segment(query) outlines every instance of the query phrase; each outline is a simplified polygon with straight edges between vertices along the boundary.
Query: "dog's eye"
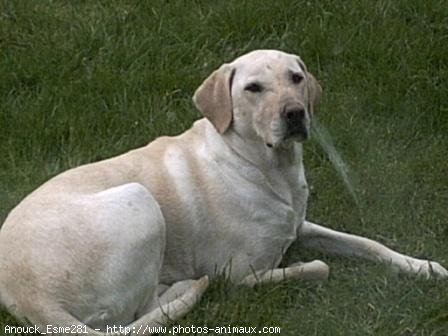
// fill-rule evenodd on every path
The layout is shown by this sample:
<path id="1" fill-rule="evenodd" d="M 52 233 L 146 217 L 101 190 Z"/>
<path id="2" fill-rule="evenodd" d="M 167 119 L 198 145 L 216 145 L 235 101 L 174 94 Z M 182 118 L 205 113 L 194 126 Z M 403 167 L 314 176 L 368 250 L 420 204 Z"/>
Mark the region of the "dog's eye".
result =
<path id="1" fill-rule="evenodd" d="M 245 90 L 256 93 L 259 92 L 261 92 L 263 89 L 261 85 L 257 83 L 249 83 L 245 88 Z"/>
<path id="2" fill-rule="evenodd" d="M 297 73 L 293 73 L 291 76 L 292 82 L 296 84 L 302 83 L 300 82 L 303 80 L 303 76 L 301 74 Z"/>

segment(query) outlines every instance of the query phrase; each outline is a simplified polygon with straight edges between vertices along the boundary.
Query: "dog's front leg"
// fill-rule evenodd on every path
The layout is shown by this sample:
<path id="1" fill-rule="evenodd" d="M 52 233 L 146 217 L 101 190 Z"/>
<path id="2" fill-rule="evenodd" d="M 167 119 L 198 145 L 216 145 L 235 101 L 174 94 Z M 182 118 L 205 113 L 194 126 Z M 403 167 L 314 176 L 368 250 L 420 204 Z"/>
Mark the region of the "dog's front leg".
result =
<path id="1" fill-rule="evenodd" d="M 418 259 L 405 255 L 399 253 L 373 240 L 358 236 L 332 230 L 310 222 L 305 220 L 298 233 L 298 239 L 302 246 L 333 254 L 358 257 L 390 265 L 394 270 L 405 273 L 421 275 L 427 278 L 432 277 L 448 278 L 448 271 L 438 263 L 431 261 Z"/>
<path id="2" fill-rule="evenodd" d="M 284 268 L 277 268 L 269 270 L 257 271 L 245 277 L 241 282 L 241 284 L 252 287 L 258 283 L 277 282 L 287 279 L 298 279 L 308 281 L 322 281 L 328 279 L 329 270 L 328 266 L 324 262 L 317 260 L 306 263 L 301 263 Z"/>

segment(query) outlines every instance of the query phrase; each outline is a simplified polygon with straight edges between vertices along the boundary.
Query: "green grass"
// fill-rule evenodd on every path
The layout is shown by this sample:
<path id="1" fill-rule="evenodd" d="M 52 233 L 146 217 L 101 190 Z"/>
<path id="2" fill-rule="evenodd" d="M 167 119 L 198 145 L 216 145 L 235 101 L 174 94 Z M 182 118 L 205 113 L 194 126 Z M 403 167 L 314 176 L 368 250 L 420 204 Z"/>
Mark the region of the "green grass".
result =
<path id="1" fill-rule="evenodd" d="M 386 1 L 113 1 L 17 1 L 0 2 L 0 223 L 23 197 L 46 180 L 65 169 L 115 155 L 145 144 L 160 135 L 181 133 L 200 115 L 193 107 L 191 96 L 204 77 L 222 63 L 250 50 L 261 48 L 281 49 L 300 54 L 325 89 L 322 104 L 316 114 L 332 135 L 336 147 L 351 168 L 361 202 L 358 209 L 325 154 L 314 140 L 306 145 L 306 164 L 308 180 L 312 188 L 307 217 L 334 228 L 371 237 L 405 253 L 434 259 L 448 265 L 448 54 L 448 7 L 445 1 L 394 0 Z M 302 250 L 295 244 L 285 257 L 290 261 L 321 258 L 331 266 L 331 279 L 320 285 L 290 281 L 248 289 L 231 285 L 222 280 L 214 282 L 199 305 L 178 324 L 187 326 L 280 326 L 282 335 L 448 335 L 448 287 L 446 282 L 419 280 L 391 275 L 383 267 L 346 259 L 333 258 Z M 0 335 L 7 324 L 17 324 L 6 311 L 0 311 Z"/>

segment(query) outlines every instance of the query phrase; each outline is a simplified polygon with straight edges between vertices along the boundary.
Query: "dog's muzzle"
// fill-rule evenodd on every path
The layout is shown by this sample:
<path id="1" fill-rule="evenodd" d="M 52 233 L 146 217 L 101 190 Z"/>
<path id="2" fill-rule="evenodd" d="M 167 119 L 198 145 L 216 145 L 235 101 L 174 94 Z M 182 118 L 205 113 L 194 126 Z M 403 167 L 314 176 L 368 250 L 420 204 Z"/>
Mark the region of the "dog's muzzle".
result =
<path id="1" fill-rule="evenodd" d="M 286 103 L 281 112 L 281 116 L 286 126 L 285 139 L 294 138 L 298 138 L 299 140 L 303 140 L 307 139 L 308 135 L 306 112 L 305 108 L 302 104 L 298 103 Z"/>

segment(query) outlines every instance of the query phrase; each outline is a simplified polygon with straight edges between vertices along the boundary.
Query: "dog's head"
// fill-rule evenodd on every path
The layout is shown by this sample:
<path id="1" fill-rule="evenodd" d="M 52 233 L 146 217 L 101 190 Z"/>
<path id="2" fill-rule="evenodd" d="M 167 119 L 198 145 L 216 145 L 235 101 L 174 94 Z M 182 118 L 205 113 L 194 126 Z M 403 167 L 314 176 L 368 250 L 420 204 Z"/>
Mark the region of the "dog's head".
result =
<path id="1" fill-rule="evenodd" d="M 196 91 L 193 99 L 197 107 L 203 114 L 215 127 L 219 133 L 223 134 L 230 128 L 245 137 L 257 137 L 263 140 L 268 147 L 276 147 L 291 140 L 302 141 L 307 140 L 310 130 L 310 122 L 314 109 L 320 98 L 321 88 L 314 77 L 307 70 L 305 65 L 298 56 L 274 50 L 256 50 L 238 58 L 229 64 L 225 64 L 211 74 Z"/>

